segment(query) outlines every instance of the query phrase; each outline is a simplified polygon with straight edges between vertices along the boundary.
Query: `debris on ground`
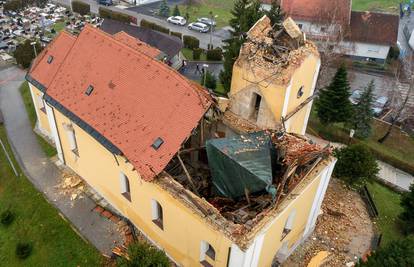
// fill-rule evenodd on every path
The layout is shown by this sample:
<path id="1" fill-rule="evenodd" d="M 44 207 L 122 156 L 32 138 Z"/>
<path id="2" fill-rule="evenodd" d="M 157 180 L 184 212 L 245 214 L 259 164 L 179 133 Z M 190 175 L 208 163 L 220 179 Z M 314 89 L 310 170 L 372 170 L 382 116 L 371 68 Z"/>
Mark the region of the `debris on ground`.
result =
<path id="1" fill-rule="evenodd" d="M 374 235 L 373 225 L 368 212 L 363 201 L 358 193 L 349 189 L 343 182 L 337 179 L 332 179 L 330 183 L 322 205 L 322 213 L 318 218 L 316 227 L 312 235 L 284 262 L 282 266 L 307 266 L 315 256 L 322 251 L 329 251 L 330 254 L 322 266 L 345 266 L 356 261 L 361 257 L 370 249 L 371 241 Z"/>
<path id="2" fill-rule="evenodd" d="M 85 185 L 83 181 L 79 176 L 72 172 L 67 170 L 64 170 L 62 174 L 62 182 L 56 186 L 60 191 L 61 194 L 70 196 L 71 204 L 73 205 L 74 200 L 80 199 L 84 197 L 82 193 L 85 191 Z"/>

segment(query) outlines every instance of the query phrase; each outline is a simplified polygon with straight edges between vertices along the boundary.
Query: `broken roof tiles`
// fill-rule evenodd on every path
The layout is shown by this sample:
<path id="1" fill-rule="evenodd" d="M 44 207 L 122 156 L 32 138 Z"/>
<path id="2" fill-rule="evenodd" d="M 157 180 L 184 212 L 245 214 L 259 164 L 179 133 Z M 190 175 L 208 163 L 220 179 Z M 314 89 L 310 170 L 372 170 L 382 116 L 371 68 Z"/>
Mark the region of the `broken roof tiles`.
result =
<path id="1" fill-rule="evenodd" d="M 46 97 L 58 106 L 78 119 L 76 123 L 81 127 L 88 129 L 95 133 L 94 137 L 103 144 L 108 144 L 107 148 L 111 151 L 119 150 L 131 163 L 145 180 L 151 180 L 161 172 L 191 133 L 211 104 L 211 100 L 207 93 L 199 86 L 189 81 L 166 65 L 132 48 L 100 30 L 87 25 L 77 38 L 52 81 L 48 81 L 47 86 Z M 46 77 L 51 74 L 50 69 L 43 65 L 39 65 L 29 73 L 33 78 Z M 53 48 L 60 52 L 67 49 L 62 40 L 56 40 Z M 156 150 L 150 147 L 157 138 L 161 138 L 165 142 Z M 84 90 L 90 85 L 94 85 L 93 93 L 87 96 Z M 65 33 L 57 38 L 67 38 Z M 54 62 L 60 58 L 54 55 Z"/>

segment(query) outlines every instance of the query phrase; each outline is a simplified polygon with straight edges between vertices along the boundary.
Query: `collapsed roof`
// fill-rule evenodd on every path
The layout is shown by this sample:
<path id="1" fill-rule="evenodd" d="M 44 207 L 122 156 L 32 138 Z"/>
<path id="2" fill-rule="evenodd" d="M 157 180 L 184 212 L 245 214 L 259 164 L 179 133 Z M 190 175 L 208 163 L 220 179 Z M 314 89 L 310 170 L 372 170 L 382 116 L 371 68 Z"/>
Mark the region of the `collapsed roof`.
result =
<path id="1" fill-rule="evenodd" d="M 307 41 L 300 29 L 292 19 L 288 18 L 284 21 L 281 29 L 273 28 L 270 20 L 265 14 L 248 32 L 246 41 L 241 48 L 239 57 L 235 63 L 239 65 L 247 65 L 247 69 L 260 80 L 268 80 L 268 79 L 285 83 L 289 82 L 292 74 L 292 69 L 295 69 L 309 54 L 319 55 L 316 46 L 312 43 Z"/>

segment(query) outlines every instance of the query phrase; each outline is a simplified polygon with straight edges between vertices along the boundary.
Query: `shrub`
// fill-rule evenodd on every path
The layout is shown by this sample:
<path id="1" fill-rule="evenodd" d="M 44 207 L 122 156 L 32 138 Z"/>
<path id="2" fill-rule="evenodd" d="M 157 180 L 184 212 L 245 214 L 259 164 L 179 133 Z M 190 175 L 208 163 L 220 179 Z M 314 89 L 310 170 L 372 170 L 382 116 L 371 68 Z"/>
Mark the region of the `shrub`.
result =
<path id="1" fill-rule="evenodd" d="M 162 1 L 159 8 L 159 15 L 164 17 L 168 17 L 170 14 L 170 9 L 168 5 L 166 0 L 162 0 Z"/>
<path id="2" fill-rule="evenodd" d="M 368 257 L 366 262 L 359 261 L 356 265 L 356 267 L 391 267 L 410 266 L 414 266 L 414 239 L 412 236 L 406 238 L 400 239 L 393 241 L 388 245 L 380 248 L 369 256 Z"/>
<path id="3" fill-rule="evenodd" d="M 207 44 L 207 50 L 212 50 L 214 48 L 213 44 L 209 44 L 211 43 Z"/>
<path id="4" fill-rule="evenodd" d="M 20 0 L 10 0 L 12 1 L 7 1 L 3 6 L 3 12 L 13 11 L 16 12 L 23 8 L 22 3 Z"/>
<path id="5" fill-rule="evenodd" d="M 181 41 L 182 39 L 182 33 L 178 32 L 172 32 L 171 30 L 170 34 L 173 36 L 174 36 L 178 37 Z"/>
<path id="6" fill-rule="evenodd" d="M 402 222 L 405 234 L 414 234 L 414 184 L 411 184 L 411 185 L 409 189 L 411 190 L 408 192 L 403 193 L 401 200 L 401 205 L 404 209 L 404 211 L 400 214 L 400 218 Z"/>
<path id="7" fill-rule="evenodd" d="M 85 15 L 90 13 L 90 5 L 86 3 L 79 1 L 74 0 L 73 2 L 72 0 L 72 8 L 73 12 L 79 13 L 81 15 Z"/>
<path id="8" fill-rule="evenodd" d="M 180 11 L 178 5 L 175 5 L 173 12 L 173 16 L 181 16 Z"/>
<path id="9" fill-rule="evenodd" d="M 154 24 L 154 26 L 153 30 L 161 32 L 168 34 L 170 33 L 170 30 L 169 29 L 164 27 L 157 24 Z"/>
<path id="10" fill-rule="evenodd" d="M 5 226 L 6 226 L 10 225 L 13 221 L 15 216 L 14 216 L 13 212 L 12 212 L 8 209 L 1 213 L 0 218 L 0 223 Z"/>
<path id="11" fill-rule="evenodd" d="M 155 266 L 160 267 L 169 267 L 170 265 L 169 259 L 167 257 L 164 252 L 157 249 L 147 244 L 143 243 L 132 243 L 128 248 L 129 260 L 122 257 L 118 259 L 117 264 L 118 267 L 133 267 L 137 266 L 144 267 L 151 267 Z"/>
<path id="12" fill-rule="evenodd" d="M 391 46 L 389 52 L 388 56 L 389 56 L 390 59 L 398 59 L 398 58 L 400 54 L 400 50 L 398 46 Z"/>
<path id="13" fill-rule="evenodd" d="M 194 48 L 193 51 L 193 60 L 199 60 L 202 52 L 202 49 L 198 48 Z"/>
<path id="14" fill-rule="evenodd" d="M 31 62 L 35 57 L 34 49 L 32 45 L 31 44 L 32 40 L 27 39 L 24 43 L 20 44 L 16 49 L 13 54 L 16 60 L 17 64 L 21 66 L 26 69 L 30 66 Z M 41 53 L 42 48 L 39 42 L 38 43 L 37 41 L 35 46 L 37 54 Z"/>
<path id="15" fill-rule="evenodd" d="M 208 60 L 220 61 L 222 60 L 222 56 L 223 54 L 221 48 L 217 48 L 215 49 L 207 50 L 206 56 Z"/>
<path id="16" fill-rule="evenodd" d="M 105 18 L 107 18 L 127 23 L 134 22 L 134 17 L 133 17 L 129 15 L 118 12 L 113 11 L 107 8 L 101 7 L 99 7 L 99 13 L 100 17 Z M 136 22 L 136 19 L 135 20 Z"/>
<path id="17" fill-rule="evenodd" d="M 206 70 L 205 76 L 204 78 L 204 74 L 201 78 L 201 84 L 205 86 L 205 87 L 210 89 L 215 90 L 217 86 L 217 80 L 214 74 L 213 75 L 210 71 Z M 205 78 L 205 82 L 204 80 Z"/>
<path id="18" fill-rule="evenodd" d="M 199 40 L 196 38 L 192 36 L 184 35 L 183 38 L 183 42 L 185 47 L 188 48 L 192 49 L 199 48 Z"/>
<path id="19" fill-rule="evenodd" d="M 156 31 L 163 32 L 163 33 L 170 34 L 170 33 L 169 29 L 152 22 L 148 21 L 144 19 L 142 19 L 140 23 L 140 26 L 143 28 L 151 29 Z"/>
<path id="20" fill-rule="evenodd" d="M 16 246 L 16 252 L 15 250 L 16 256 L 20 259 L 25 259 L 29 257 L 32 251 L 32 245 L 29 243 L 23 242 L 19 242 Z"/>
<path id="21" fill-rule="evenodd" d="M 340 149 L 335 149 L 334 154 L 338 160 L 335 166 L 334 173 L 335 176 L 344 180 L 351 185 L 359 185 L 364 183 L 369 180 L 375 179 L 378 173 L 379 169 L 377 162 L 370 150 L 364 146 L 360 144 L 354 144 L 347 147 L 344 147 Z"/>

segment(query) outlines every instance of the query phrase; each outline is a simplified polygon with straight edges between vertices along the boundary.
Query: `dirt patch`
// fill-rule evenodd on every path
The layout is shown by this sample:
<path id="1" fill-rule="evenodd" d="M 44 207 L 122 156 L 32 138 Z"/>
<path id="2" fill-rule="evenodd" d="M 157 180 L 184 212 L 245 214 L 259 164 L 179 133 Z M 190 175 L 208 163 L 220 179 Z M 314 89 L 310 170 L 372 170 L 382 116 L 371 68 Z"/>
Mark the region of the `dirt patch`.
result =
<path id="1" fill-rule="evenodd" d="M 307 266 L 311 259 L 321 251 L 329 251 L 329 256 L 322 266 L 341 266 L 350 265 L 363 255 L 370 248 L 371 240 L 374 234 L 373 226 L 363 201 L 358 193 L 350 190 L 338 179 L 332 179 L 330 183 L 322 205 L 323 214 L 319 215 L 316 227 L 313 233 L 306 242 L 302 245 L 284 262 L 282 266 Z"/>

